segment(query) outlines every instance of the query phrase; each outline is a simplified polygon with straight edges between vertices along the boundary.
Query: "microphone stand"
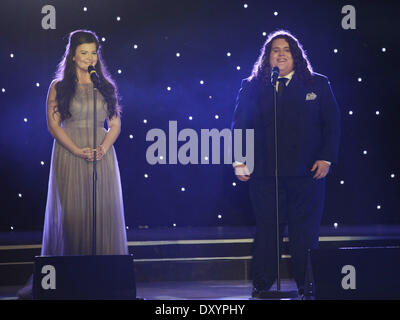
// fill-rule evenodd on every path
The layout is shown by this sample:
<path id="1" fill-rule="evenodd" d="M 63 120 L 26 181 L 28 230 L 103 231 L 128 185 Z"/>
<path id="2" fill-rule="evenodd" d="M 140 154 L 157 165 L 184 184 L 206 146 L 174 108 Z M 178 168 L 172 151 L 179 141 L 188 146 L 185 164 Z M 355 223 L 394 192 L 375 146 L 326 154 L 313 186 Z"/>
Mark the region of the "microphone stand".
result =
<path id="1" fill-rule="evenodd" d="M 275 195 L 276 207 L 275 205 L 276 213 L 276 232 L 277 254 L 276 260 L 277 266 L 277 291 L 281 291 L 280 284 L 280 246 L 279 223 L 279 203 L 278 180 L 278 153 L 277 149 L 278 145 L 277 134 L 277 102 L 276 81 L 275 77 L 272 82 L 273 96 L 274 118 L 274 141 L 275 149 L 274 147 L 275 157 Z"/>
<path id="2" fill-rule="evenodd" d="M 274 74 L 271 78 L 271 81 L 273 93 L 274 122 L 274 140 L 275 162 L 275 198 L 276 204 L 275 208 L 276 220 L 276 247 L 277 253 L 276 257 L 277 271 L 277 290 L 275 291 L 270 290 L 268 293 L 270 295 L 266 298 L 278 299 L 285 298 L 294 298 L 298 296 L 298 292 L 293 290 L 285 291 L 281 291 L 280 266 L 280 260 L 281 256 L 280 252 L 279 215 L 279 199 L 278 176 L 278 145 L 277 110 L 277 98 L 276 85 L 278 74 Z"/>
<path id="3" fill-rule="evenodd" d="M 93 213 L 92 224 L 93 222 L 92 231 L 92 255 L 96 255 L 96 242 L 97 238 L 96 231 L 96 221 L 97 199 L 97 151 L 96 147 L 97 143 L 96 138 L 97 134 L 97 130 L 96 126 L 97 122 L 97 105 L 96 107 L 97 101 L 97 88 L 98 84 L 95 80 L 93 83 L 93 103 L 94 107 L 93 112 L 93 147 L 94 151 L 93 170 Z"/>

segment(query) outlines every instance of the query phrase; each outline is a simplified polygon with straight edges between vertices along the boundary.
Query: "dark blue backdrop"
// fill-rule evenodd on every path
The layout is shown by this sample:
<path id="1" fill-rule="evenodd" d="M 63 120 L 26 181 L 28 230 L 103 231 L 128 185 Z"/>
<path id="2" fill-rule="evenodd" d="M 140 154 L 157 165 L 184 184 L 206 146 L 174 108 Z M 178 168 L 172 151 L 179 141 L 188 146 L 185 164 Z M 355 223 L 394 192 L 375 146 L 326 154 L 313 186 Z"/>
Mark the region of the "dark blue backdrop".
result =
<path id="1" fill-rule="evenodd" d="M 323 224 L 392 224 L 400 222 L 398 196 L 399 192 L 398 105 L 395 95 L 399 87 L 395 67 L 398 63 L 397 9 L 395 2 L 355 1 L 351 3 L 356 8 L 356 30 L 344 30 L 341 26 L 343 1 L 284 1 L 192 1 L 182 0 L 160 1 L 79 1 L 4 0 L 1 5 L 0 17 L 1 35 L 0 58 L 0 99 L 2 122 L 0 127 L 1 173 L 1 201 L 0 228 L 6 230 L 15 230 L 41 228 L 44 216 L 52 141 L 46 127 L 45 102 L 48 88 L 66 45 L 66 35 L 73 30 L 83 28 L 92 30 L 105 39 L 102 43 L 105 61 L 119 87 L 123 105 L 122 132 L 115 145 L 120 167 L 127 225 L 131 228 L 145 226 L 252 225 L 253 220 L 247 194 L 247 185 L 235 179 L 230 165 L 149 165 L 146 161 L 146 133 L 153 128 L 168 129 L 168 121 L 177 120 L 179 129 L 193 128 L 200 134 L 200 129 L 229 128 L 237 93 L 242 79 L 248 76 L 266 38 L 264 34 L 280 28 L 293 32 L 306 49 L 314 70 L 328 76 L 342 112 L 343 127 L 339 163 L 328 178 L 326 203 Z M 56 7 L 56 30 L 43 30 L 41 24 L 43 6 L 48 4 Z"/>

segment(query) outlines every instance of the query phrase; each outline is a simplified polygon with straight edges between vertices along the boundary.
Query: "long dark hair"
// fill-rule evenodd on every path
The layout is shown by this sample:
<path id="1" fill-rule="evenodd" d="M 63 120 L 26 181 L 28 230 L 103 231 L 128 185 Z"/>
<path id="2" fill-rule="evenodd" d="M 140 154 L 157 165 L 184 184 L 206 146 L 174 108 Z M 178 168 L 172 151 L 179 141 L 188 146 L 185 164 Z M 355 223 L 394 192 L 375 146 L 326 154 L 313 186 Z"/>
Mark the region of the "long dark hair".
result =
<path id="1" fill-rule="evenodd" d="M 305 52 L 301 45 L 296 37 L 292 35 L 289 31 L 283 30 L 279 30 L 269 34 L 266 41 L 263 46 L 260 53 L 259 57 L 254 65 L 250 79 L 256 79 L 269 82 L 269 78 L 271 73 L 271 67 L 269 61 L 272 44 L 274 40 L 279 38 L 284 39 L 288 42 L 292 57 L 293 57 L 294 67 L 295 73 L 298 78 L 304 81 L 312 81 L 313 70 Z"/>
<path id="2" fill-rule="evenodd" d="M 69 40 L 62 59 L 58 65 L 56 73 L 56 86 L 55 86 L 57 94 L 56 98 L 57 102 L 57 112 L 60 113 L 62 121 L 71 117 L 69 110 L 70 102 L 75 92 L 77 81 L 76 67 L 73 58 L 76 52 L 76 48 L 80 45 L 86 43 L 95 43 L 98 59 L 97 63 L 95 68 L 100 79 L 101 84 L 98 89 L 107 103 L 107 113 L 110 120 L 113 116 L 120 116 L 121 110 L 118 99 L 119 100 L 117 88 L 106 67 L 102 58 L 101 47 L 97 36 L 94 32 L 87 30 L 76 30 L 69 34 Z"/>

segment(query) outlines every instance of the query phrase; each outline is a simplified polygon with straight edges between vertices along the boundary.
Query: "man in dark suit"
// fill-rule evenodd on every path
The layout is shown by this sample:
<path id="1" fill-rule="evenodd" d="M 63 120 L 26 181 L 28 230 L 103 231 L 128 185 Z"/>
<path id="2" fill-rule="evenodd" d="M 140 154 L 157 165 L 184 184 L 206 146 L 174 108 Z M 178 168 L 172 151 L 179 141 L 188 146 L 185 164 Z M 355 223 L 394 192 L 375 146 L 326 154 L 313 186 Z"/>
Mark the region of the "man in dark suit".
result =
<path id="1" fill-rule="evenodd" d="M 275 151 L 277 152 L 279 210 L 280 222 L 287 223 L 293 275 L 300 294 L 303 294 L 308 249 L 318 247 L 319 229 L 324 205 L 325 185 L 325 178 L 331 167 L 337 162 L 340 136 L 340 112 L 327 77 L 313 72 L 306 55 L 297 39 L 287 31 L 279 31 L 271 33 L 264 45 L 250 77 L 242 81 L 233 118 L 232 129 L 254 129 L 254 169 L 251 173 L 245 163 L 234 162 L 235 173 L 240 181 L 249 181 L 250 198 L 256 220 L 256 231 L 253 258 L 253 297 L 261 298 L 267 295 L 277 276 L 276 220 L 275 173 Z M 277 149 L 275 150 L 275 134 L 273 96 L 273 90 L 277 91 Z M 279 69 L 279 77 L 274 89 L 271 83 L 271 71 L 276 65 Z"/>

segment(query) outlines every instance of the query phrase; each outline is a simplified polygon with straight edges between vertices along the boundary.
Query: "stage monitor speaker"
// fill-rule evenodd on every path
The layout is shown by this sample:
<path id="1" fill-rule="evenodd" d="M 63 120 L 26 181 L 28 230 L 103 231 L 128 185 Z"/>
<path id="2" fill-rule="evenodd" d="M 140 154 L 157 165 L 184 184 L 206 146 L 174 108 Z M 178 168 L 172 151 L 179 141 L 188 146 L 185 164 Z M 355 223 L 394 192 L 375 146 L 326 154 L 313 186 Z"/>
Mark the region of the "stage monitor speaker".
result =
<path id="1" fill-rule="evenodd" d="M 64 299 L 81 300 L 86 299 L 90 300 L 101 299 L 136 299 L 136 286 L 133 259 L 132 255 L 90 255 L 86 256 L 35 256 L 33 287 L 33 299 L 52 299 L 59 300 Z"/>
<path id="2" fill-rule="evenodd" d="M 337 299 L 344 300 L 353 299 L 357 300 L 366 299 L 400 299 L 400 247 L 353 247 L 351 248 L 325 249 L 313 249 L 309 251 L 310 255 L 309 264 L 311 276 L 311 282 L 313 282 L 313 293 L 315 299 Z"/>

